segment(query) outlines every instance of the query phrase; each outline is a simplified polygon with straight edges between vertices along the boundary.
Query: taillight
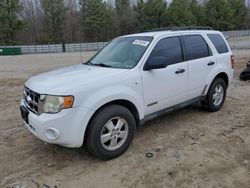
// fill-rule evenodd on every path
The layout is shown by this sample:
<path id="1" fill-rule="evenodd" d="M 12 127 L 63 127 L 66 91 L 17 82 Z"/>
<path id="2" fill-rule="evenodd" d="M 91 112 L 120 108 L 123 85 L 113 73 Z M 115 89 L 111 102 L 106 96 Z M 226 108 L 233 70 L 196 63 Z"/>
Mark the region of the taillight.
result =
<path id="1" fill-rule="evenodd" d="M 231 55 L 231 67 L 234 68 L 235 61 L 234 56 L 235 55 Z"/>

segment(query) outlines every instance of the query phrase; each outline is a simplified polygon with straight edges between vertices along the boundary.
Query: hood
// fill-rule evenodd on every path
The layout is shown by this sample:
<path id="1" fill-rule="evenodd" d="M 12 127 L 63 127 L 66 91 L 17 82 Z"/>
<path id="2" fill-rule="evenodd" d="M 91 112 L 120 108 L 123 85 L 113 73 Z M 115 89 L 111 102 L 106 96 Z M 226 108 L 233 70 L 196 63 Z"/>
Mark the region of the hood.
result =
<path id="1" fill-rule="evenodd" d="M 67 91 L 74 88 L 78 87 L 82 87 L 87 84 L 93 84 L 97 82 L 104 81 L 105 78 L 126 72 L 129 70 L 127 69 L 121 69 L 109 68 L 79 64 L 80 65 L 76 65 L 59 69 L 45 73 L 40 74 L 29 79 L 25 84 L 25 86 L 38 93 L 42 94 L 46 94 L 63 95 Z"/>

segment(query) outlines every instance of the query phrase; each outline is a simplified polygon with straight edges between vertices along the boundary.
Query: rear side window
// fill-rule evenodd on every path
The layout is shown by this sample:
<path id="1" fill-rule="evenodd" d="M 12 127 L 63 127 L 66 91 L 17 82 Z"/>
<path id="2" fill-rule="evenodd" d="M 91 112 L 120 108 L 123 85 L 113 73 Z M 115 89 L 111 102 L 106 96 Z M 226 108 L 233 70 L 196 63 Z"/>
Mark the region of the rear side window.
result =
<path id="1" fill-rule="evenodd" d="M 211 52 L 208 46 L 208 45 L 201 35 L 185 35 L 187 36 L 183 36 L 183 40 L 185 45 L 186 59 L 187 60 L 192 60 L 201 58 L 210 56 Z"/>
<path id="2" fill-rule="evenodd" d="M 167 65 L 178 63 L 183 61 L 183 58 L 182 49 L 179 37 L 170 37 L 161 40 L 157 43 L 151 54 L 149 58 L 164 58 Z"/>
<path id="3" fill-rule="evenodd" d="M 207 35 L 212 42 L 216 49 L 219 54 L 226 53 L 229 51 L 229 50 L 224 40 L 221 35 L 217 34 L 209 34 Z"/>

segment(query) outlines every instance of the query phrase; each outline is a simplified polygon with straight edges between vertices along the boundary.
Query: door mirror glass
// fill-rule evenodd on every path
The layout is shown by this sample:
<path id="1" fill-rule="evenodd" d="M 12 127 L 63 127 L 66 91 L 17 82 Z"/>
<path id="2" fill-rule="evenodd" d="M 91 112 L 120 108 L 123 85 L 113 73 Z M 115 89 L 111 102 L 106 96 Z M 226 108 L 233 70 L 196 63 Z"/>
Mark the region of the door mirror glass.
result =
<path id="1" fill-rule="evenodd" d="M 165 57 L 150 57 L 147 61 L 146 66 L 145 64 L 144 70 L 160 69 L 165 68 L 167 66 L 166 59 Z"/>

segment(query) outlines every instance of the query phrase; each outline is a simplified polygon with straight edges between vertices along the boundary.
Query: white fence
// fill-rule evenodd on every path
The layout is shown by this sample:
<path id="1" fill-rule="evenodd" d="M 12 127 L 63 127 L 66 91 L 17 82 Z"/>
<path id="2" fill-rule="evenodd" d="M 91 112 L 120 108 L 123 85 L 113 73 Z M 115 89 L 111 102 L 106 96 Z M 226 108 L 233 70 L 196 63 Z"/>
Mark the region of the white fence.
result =
<path id="1" fill-rule="evenodd" d="M 92 43 L 84 43 L 64 44 L 66 45 L 60 44 L 40 45 L 31 45 L 11 46 L 0 46 L 0 48 L 4 48 L 8 47 L 9 48 L 16 47 L 20 47 L 21 49 L 22 54 L 49 53 L 73 52 L 96 51 L 97 51 L 103 48 L 107 43 L 108 42 L 96 42 Z M 232 49 L 250 49 L 250 41 L 248 40 L 241 40 L 237 38 L 240 37 L 250 36 L 250 30 L 237 30 L 235 31 L 223 31 L 224 35 L 225 35 L 229 37 L 229 42 L 231 46 Z"/>
<path id="2" fill-rule="evenodd" d="M 108 42 L 96 42 L 94 43 L 83 43 L 67 44 L 64 45 L 62 44 L 41 45 L 29 45 L 11 46 L 0 46 L 0 48 L 15 48 L 20 47 L 21 49 L 22 54 L 32 54 L 39 53 L 37 54 L 46 53 L 53 53 L 70 52 L 97 51 L 103 48 L 107 43 Z"/>
<path id="3" fill-rule="evenodd" d="M 234 31 L 223 31 L 224 36 L 225 35 L 230 37 L 229 38 L 239 37 L 250 36 L 250 30 L 236 30 Z"/>
<path id="4" fill-rule="evenodd" d="M 14 47 L 20 47 L 21 49 L 22 54 L 29 54 L 40 53 L 38 54 L 43 53 L 61 53 L 62 51 L 62 45 L 58 44 L 54 44 L 56 45 L 31 45 L 17 46 Z"/>
<path id="5" fill-rule="evenodd" d="M 70 44 L 66 44 L 65 47 L 65 52 L 75 52 L 90 51 L 97 51 L 103 48 L 107 43 L 108 42 L 98 42 L 94 43 L 86 43 Z"/>

